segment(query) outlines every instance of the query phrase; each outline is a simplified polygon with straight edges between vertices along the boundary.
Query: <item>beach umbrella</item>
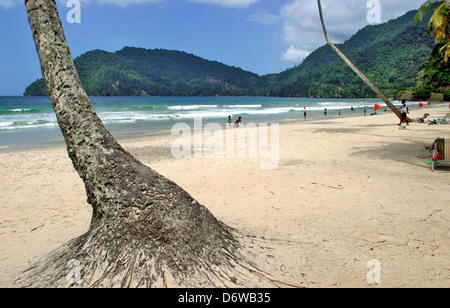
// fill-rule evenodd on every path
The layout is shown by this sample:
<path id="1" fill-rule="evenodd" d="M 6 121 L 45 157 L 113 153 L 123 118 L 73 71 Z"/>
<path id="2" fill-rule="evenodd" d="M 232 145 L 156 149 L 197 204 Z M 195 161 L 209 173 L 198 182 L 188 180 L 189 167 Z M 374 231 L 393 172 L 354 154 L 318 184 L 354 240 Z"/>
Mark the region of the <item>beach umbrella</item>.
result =
<path id="1" fill-rule="evenodd" d="M 419 103 L 419 107 L 424 107 L 424 104 L 423 103 Z"/>

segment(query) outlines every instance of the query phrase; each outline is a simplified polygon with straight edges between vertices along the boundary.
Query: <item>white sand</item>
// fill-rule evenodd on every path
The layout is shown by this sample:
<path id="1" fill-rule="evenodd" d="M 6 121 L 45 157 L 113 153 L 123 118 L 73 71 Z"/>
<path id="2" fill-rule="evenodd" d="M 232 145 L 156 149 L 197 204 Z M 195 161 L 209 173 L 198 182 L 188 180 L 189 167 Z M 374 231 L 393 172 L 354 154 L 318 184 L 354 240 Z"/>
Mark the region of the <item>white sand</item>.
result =
<path id="1" fill-rule="evenodd" d="M 430 145 L 436 137 L 450 137 L 450 125 L 432 126 L 414 123 L 405 130 L 399 130 L 396 116 L 389 113 L 383 115 L 304 122 L 280 126 L 280 165 L 272 170 L 262 170 L 259 159 L 204 158 L 176 159 L 172 157 L 170 148 L 176 137 L 167 136 L 121 142 L 124 147 L 143 162 L 177 183 L 208 208 L 219 219 L 243 232 L 257 236 L 252 250 L 254 259 L 276 279 L 300 286 L 311 287 L 370 287 L 367 277 L 369 260 L 378 260 L 381 267 L 380 287 L 450 287 L 450 173 L 433 173 L 429 165 L 415 155 L 426 145 Z M 87 203 L 83 184 L 73 168 L 64 148 L 54 148 L 0 154 L 0 287 L 10 287 L 15 275 L 63 243 L 82 234 L 89 228 L 91 209 Z M 425 108 L 412 111 L 411 117 L 419 117 L 426 111 L 433 117 L 441 117 L 450 111 L 448 108 Z"/>

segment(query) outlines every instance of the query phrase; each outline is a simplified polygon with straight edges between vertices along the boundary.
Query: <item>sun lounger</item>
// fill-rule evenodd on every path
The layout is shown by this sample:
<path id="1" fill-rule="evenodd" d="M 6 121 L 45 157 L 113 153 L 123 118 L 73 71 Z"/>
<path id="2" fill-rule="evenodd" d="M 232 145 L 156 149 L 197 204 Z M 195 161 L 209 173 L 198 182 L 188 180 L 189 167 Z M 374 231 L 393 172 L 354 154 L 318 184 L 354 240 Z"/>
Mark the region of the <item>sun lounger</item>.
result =
<path id="1" fill-rule="evenodd" d="M 448 113 L 444 118 L 430 119 L 428 119 L 428 124 L 431 125 L 445 124 L 449 124 L 450 120 L 450 113 Z"/>
<path id="2" fill-rule="evenodd" d="M 448 124 L 450 121 L 450 113 L 449 113 L 441 120 L 441 124 Z"/>
<path id="3" fill-rule="evenodd" d="M 450 162 L 450 138 L 437 138 L 434 143 L 433 155 L 432 162 L 432 171 L 439 171 L 441 170 L 437 170 L 437 165 L 442 163 L 449 162 Z"/>

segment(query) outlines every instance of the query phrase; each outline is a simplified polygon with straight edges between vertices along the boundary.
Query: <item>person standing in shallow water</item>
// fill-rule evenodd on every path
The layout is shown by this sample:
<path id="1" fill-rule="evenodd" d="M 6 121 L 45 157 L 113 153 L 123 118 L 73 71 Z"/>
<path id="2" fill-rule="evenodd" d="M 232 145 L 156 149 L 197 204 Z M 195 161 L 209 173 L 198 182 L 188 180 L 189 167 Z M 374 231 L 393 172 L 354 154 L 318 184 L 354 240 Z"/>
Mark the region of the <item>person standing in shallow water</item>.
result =
<path id="1" fill-rule="evenodd" d="M 307 116 L 307 111 L 305 106 L 304 108 L 304 120 L 306 120 Z"/>

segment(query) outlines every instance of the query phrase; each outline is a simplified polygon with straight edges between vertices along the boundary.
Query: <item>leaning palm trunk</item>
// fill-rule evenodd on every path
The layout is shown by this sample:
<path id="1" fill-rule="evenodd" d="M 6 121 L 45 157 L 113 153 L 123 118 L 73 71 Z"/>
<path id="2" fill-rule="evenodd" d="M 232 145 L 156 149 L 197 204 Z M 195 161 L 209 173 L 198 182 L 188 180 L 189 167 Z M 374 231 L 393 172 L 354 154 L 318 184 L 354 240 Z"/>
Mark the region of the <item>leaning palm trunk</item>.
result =
<path id="1" fill-rule="evenodd" d="M 57 11 L 55 0 L 27 0 L 25 3 L 42 70 L 70 157 L 77 172 L 84 182 L 88 201 L 92 205 L 93 213 L 90 229 L 87 233 L 71 241 L 38 263 L 16 280 L 17 285 L 33 287 L 66 287 L 72 284 L 79 287 L 161 287 L 167 286 L 202 287 L 230 286 L 240 282 L 244 285 L 248 274 L 258 272 L 241 257 L 238 233 L 219 221 L 203 206 L 177 185 L 141 163 L 121 147 L 105 128 L 95 112 L 79 80 Z M 69 275 L 68 265 L 79 264 L 77 276 Z"/>
<path id="2" fill-rule="evenodd" d="M 318 4 L 320 18 L 325 38 L 328 44 L 345 62 L 364 82 L 368 85 L 398 117 L 401 118 L 401 113 L 390 101 L 372 81 L 352 63 L 345 54 L 334 45 L 329 39 L 323 17 L 322 9 L 320 0 L 317 0 Z"/>

